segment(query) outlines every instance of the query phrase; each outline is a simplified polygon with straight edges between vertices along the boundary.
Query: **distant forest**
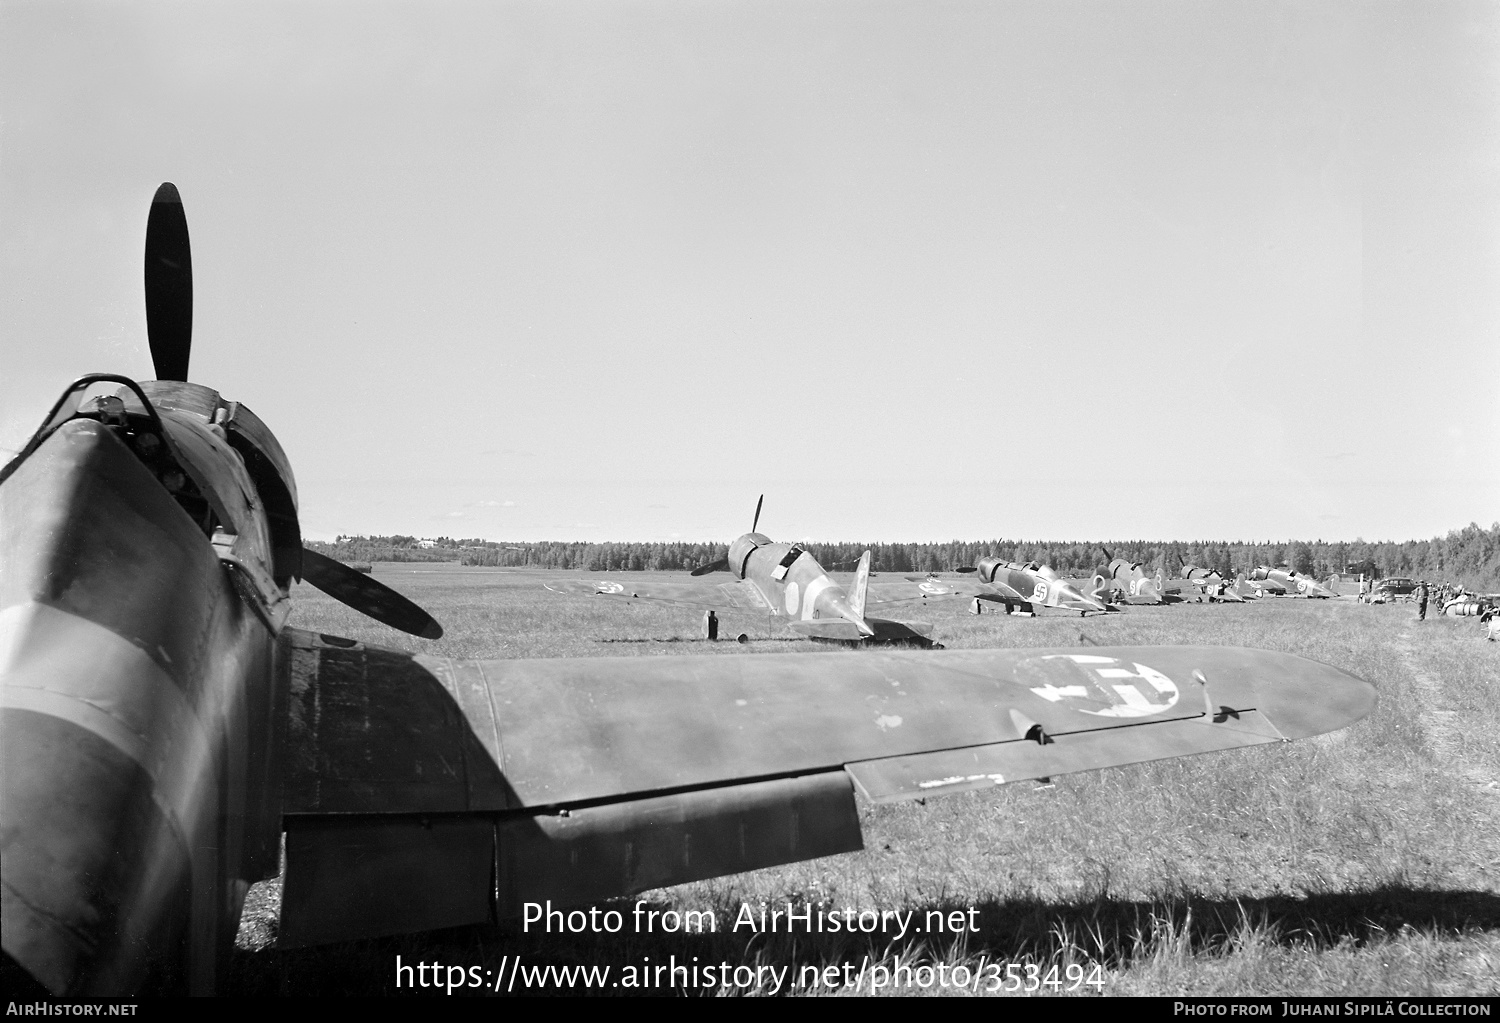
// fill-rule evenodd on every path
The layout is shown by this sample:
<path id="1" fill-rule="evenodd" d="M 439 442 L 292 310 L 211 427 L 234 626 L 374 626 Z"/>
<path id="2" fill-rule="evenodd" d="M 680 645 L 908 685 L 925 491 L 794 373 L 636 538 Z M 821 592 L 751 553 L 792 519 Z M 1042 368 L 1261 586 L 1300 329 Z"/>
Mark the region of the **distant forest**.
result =
<path id="1" fill-rule="evenodd" d="M 1352 542 L 1294 541 L 1261 544 L 1219 541 L 1166 542 L 1152 541 L 1060 542 L 999 540 L 978 542 L 916 543 L 807 543 L 806 548 L 827 569 L 849 571 L 866 548 L 873 552 L 872 570 L 892 573 L 945 571 L 974 564 L 979 557 L 994 556 L 1018 562 L 1040 561 L 1066 576 L 1088 576 L 1108 561 L 1106 554 L 1141 562 L 1153 573 L 1158 567 L 1171 576 L 1186 562 L 1232 575 L 1262 565 L 1285 565 L 1323 580 L 1336 573 L 1364 570 L 1377 576 L 1408 576 L 1459 583 L 1473 589 L 1500 590 L 1500 522 L 1486 529 L 1474 524 L 1434 539 L 1399 542 Z M 308 546 L 340 561 L 457 562 L 467 565 L 583 570 L 592 572 L 683 571 L 726 557 L 727 545 L 699 543 L 594 543 L 549 541 L 525 544 L 445 537 L 425 542 L 409 536 L 340 537 L 334 544 L 310 542 Z"/>

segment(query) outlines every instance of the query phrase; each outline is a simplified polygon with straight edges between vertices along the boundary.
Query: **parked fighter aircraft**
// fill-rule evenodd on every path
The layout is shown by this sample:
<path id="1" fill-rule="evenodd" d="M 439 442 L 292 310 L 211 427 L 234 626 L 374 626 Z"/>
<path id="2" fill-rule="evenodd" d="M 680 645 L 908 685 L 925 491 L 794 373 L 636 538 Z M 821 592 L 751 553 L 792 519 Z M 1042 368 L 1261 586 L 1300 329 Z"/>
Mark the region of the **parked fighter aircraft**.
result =
<path id="1" fill-rule="evenodd" d="M 1180 569 L 1180 579 L 1167 581 L 1163 588 L 1164 594 L 1178 596 L 1184 599 L 1191 598 L 1211 602 L 1245 602 L 1245 598 L 1238 593 L 1233 581 L 1225 579 L 1219 572 L 1185 563 Z"/>
<path id="2" fill-rule="evenodd" d="M 1345 726 L 1371 711 L 1374 689 L 1346 672 L 1292 655 L 1241 649 L 1184 647 L 733 656 L 462 661 L 409 654 L 285 627 L 290 582 L 300 574 L 397 627 L 434 637 L 432 619 L 371 579 L 326 563 L 300 547 L 295 484 L 282 450 L 256 416 L 187 377 L 191 294 L 187 234 L 175 188 L 159 190 L 147 231 L 147 320 L 158 382 L 90 376 L 69 387 L 22 452 L 0 472 L 0 928 L 9 980 L 23 974 L 59 996 L 119 995 L 180 979 L 190 991 L 209 992 L 232 945 L 247 884 L 276 874 L 285 834 L 280 943 L 290 946 L 444 927 L 518 915 L 523 901 L 578 905 L 673 884 L 861 848 L 855 791 L 874 801 L 923 797 L 1025 779 L 1304 737 Z M 768 544 L 744 542 L 735 551 L 747 560 Z"/>
<path id="3" fill-rule="evenodd" d="M 866 615 L 867 608 L 922 600 L 927 595 L 917 590 L 906 596 L 882 599 L 869 594 L 870 552 L 866 551 L 857 566 L 851 591 L 846 592 L 800 544 L 776 543 L 756 531 L 764 495 L 758 501 L 751 531 L 731 543 L 727 558 L 696 568 L 691 575 L 698 577 L 725 570 L 735 578 L 728 583 L 630 579 L 626 577 L 585 581 L 560 581 L 543 584 L 556 592 L 597 595 L 623 600 L 646 600 L 726 613 L 753 613 L 786 620 L 791 630 L 810 639 L 855 643 L 896 643 L 931 647 L 932 625 L 921 622 L 903 623 Z"/>
<path id="4" fill-rule="evenodd" d="M 1122 558 L 1114 558 L 1105 550 L 1106 557 L 1111 557 L 1108 566 L 1099 570 L 1092 579 L 1091 596 L 1109 603 L 1144 604 L 1161 604 L 1167 602 L 1160 573 L 1154 578 L 1145 573 L 1140 562 L 1131 562 Z"/>
<path id="5" fill-rule="evenodd" d="M 960 584 L 951 587 L 941 584 L 958 596 L 970 596 L 976 601 L 1000 603 L 1007 613 L 1035 614 L 1039 606 L 1078 612 L 1081 617 L 1090 612 L 1104 613 L 1112 609 L 1105 602 L 1085 595 L 1069 582 L 1059 577 L 1053 569 L 1038 562 L 1020 563 L 1006 562 L 996 557 L 984 557 L 973 566 L 955 569 L 960 573 L 975 573 L 977 583 L 967 588 Z"/>
<path id="6" fill-rule="evenodd" d="M 1287 592 L 1286 588 L 1280 583 L 1272 579 L 1266 578 L 1255 579 L 1253 573 L 1238 576 L 1235 585 L 1235 591 L 1248 600 L 1259 599 L 1269 596 L 1284 596 Z"/>
<path id="7" fill-rule="evenodd" d="M 1276 586 L 1284 594 L 1293 593 L 1307 598 L 1325 599 L 1337 596 L 1333 592 L 1309 577 L 1302 575 L 1283 566 L 1273 568 L 1262 566 L 1252 571 L 1249 576 L 1251 583 L 1259 588 L 1271 589 Z"/>

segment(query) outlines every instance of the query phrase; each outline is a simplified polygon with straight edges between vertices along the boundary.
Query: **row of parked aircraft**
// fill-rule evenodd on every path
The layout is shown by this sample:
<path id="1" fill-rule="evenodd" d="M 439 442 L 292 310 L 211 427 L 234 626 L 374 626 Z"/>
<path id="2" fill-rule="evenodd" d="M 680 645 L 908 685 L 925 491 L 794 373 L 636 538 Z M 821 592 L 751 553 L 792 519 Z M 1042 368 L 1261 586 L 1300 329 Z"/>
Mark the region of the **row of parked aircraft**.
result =
<path id="1" fill-rule="evenodd" d="M 1350 725 L 1372 711 L 1375 689 L 1342 669 L 1280 652 L 1206 646 L 874 652 L 853 658 L 808 654 L 483 660 L 417 655 L 288 627 L 292 581 L 303 578 L 363 613 L 424 638 L 443 635 L 432 617 L 378 581 L 303 549 L 292 468 L 273 434 L 247 407 L 189 379 L 193 276 L 182 200 L 171 183 L 158 188 L 145 233 L 146 324 L 157 381 L 96 373 L 67 386 L 32 438 L 0 472 L 0 927 L 8 995 L 117 996 L 176 987 L 207 995 L 225 972 L 249 884 L 282 875 L 278 943 L 292 947 L 519 918 L 524 903 L 585 906 L 666 886 L 863 848 L 857 802 L 923 798 L 1073 772 L 1304 738 Z M 802 634 L 840 639 L 926 635 L 868 613 L 886 603 L 870 589 L 867 557 L 846 592 L 795 544 L 775 544 L 754 529 L 731 546 L 723 592 L 787 615 Z M 975 583 L 1004 600 L 1088 602 L 1038 569 L 1030 591 L 1013 566 L 980 564 Z"/>
<path id="2" fill-rule="evenodd" d="M 1146 574 L 1142 563 L 1114 557 L 1089 580 L 1066 579 L 1040 562 L 1017 563 L 990 556 L 949 573 L 872 581 L 870 550 L 863 553 L 848 589 L 834 579 L 801 543 L 779 543 L 756 531 L 765 495 L 757 503 L 752 530 L 730 544 L 726 558 L 694 569 L 691 580 L 664 580 L 624 576 L 591 580 L 560 580 L 543 585 L 554 592 L 601 596 L 624 601 L 653 601 L 717 613 L 761 615 L 786 622 L 793 633 L 808 638 L 841 642 L 933 646 L 931 623 L 874 617 L 872 611 L 952 599 L 969 599 L 976 614 L 989 604 L 1011 614 L 1035 616 L 1043 607 L 1085 615 L 1118 612 L 1121 605 L 1165 604 L 1183 601 L 1242 602 L 1263 596 L 1293 594 L 1309 598 L 1330 598 L 1336 594 L 1311 579 L 1284 568 L 1259 568 L 1232 581 L 1215 571 L 1185 564 L 1178 579 L 1164 580 L 1162 573 Z M 733 581 L 720 583 L 704 577 L 717 572 L 729 572 Z"/>

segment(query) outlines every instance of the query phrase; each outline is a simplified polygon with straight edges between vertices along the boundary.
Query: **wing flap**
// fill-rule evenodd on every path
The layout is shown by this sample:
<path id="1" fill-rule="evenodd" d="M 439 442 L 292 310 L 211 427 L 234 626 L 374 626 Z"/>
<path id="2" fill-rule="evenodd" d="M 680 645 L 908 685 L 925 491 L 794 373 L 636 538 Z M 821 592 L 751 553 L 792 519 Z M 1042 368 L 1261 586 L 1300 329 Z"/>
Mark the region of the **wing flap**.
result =
<path id="1" fill-rule="evenodd" d="M 292 817 L 286 822 L 286 852 L 277 946 L 291 948 L 488 922 L 494 920 L 493 887 L 495 832 L 493 820 L 483 819 L 400 817 Z"/>
<path id="2" fill-rule="evenodd" d="M 418 816 L 311 816 L 292 818 L 287 827 L 287 854 L 278 945 L 288 948 L 524 917 L 528 903 L 535 907 L 586 905 L 662 887 L 861 849 L 863 845 L 850 778 L 839 770 L 577 808 L 560 815 L 505 814 L 431 818 Z"/>
<path id="3" fill-rule="evenodd" d="M 1046 744 L 1025 740 L 850 764 L 845 767 L 864 797 L 879 803 L 954 793 L 1019 781 L 1282 741 L 1283 737 L 1264 716 L 1254 711 L 1238 711 L 1239 717 L 1216 723 L 1204 716 L 1148 725 L 1051 736 Z"/>
<path id="4" fill-rule="evenodd" d="M 500 827 L 499 915 L 518 916 L 524 903 L 550 899 L 575 904 L 631 895 L 647 890 L 860 849 L 863 845 L 852 784 L 841 770 L 796 777 L 772 779 L 576 809 L 566 814 L 509 819 Z"/>

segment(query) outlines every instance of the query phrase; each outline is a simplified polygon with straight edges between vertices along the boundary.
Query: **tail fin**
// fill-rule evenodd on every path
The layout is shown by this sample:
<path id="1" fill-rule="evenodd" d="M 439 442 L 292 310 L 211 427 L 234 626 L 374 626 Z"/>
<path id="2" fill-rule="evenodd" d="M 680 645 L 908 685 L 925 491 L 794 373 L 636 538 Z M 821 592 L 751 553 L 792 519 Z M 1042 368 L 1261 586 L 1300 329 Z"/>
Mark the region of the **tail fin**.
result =
<path id="1" fill-rule="evenodd" d="M 859 561 L 849 595 L 849 603 L 856 616 L 862 619 L 865 617 L 865 608 L 872 555 L 870 550 L 866 550 Z"/>

